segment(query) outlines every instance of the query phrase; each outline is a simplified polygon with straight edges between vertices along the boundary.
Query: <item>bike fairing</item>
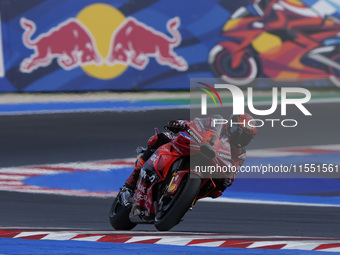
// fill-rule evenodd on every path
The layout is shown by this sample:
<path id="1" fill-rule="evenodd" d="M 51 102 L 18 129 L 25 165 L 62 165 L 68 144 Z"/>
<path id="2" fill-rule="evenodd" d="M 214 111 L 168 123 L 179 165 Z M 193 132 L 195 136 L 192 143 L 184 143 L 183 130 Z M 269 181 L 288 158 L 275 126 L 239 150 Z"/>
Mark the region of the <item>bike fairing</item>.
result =
<path id="1" fill-rule="evenodd" d="M 133 195 L 133 202 L 131 206 L 125 209 L 119 208 L 119 203 L 126 204 L 118 200 L 122 198 L 118 195 L 110 211 L 110 221 L 112 226 L 116 229 L 131 229 L 138 223 L 154 223 L 157 229 L 162 230 L 168 230 L 178 223 L 188 209 L 199 199 L 207 196 L 216 197 L 220 196 L 226 187 L 231 185 L 234 179 L 234 173 L 223 173 L 223 176 L 205 176 L 201 173 L 194 173 L 191 169 L 189 158 L 197 154 L 200 158 L 205 157 L 205 164 L 208 160 L 217 164 L 228 165 L 233 164 L 238 167 L 242 165 L 245 158 L 245 152 L 244 148 L 237 148 L 230 145 L 225 126 L 213 127 L 211 123 L 211 118 L 206 119 L 195 119 L 191 122 L 187 121 L 174 122 L 166 128 L 174 133 L 179 133 L 177 136 L 173 135 L 171 141 L 160 146 L 145 163 L 140 171 L 139 177 L 136 185 L 136 189 Z M 227 159 L 226 155 L 230 155 L 231 160 Z M 203 130 L 200 132 L 194 128 Z M 163 134 L 157 134 L 157 138 Z M 149 149 L 153 145 L 148 144 Z M 154 138 L 148 140 L 159 140 Z M 121 192 L 125 192 L 124 187 Z M 203 163 L 202 159 L 198 161 Z"/>

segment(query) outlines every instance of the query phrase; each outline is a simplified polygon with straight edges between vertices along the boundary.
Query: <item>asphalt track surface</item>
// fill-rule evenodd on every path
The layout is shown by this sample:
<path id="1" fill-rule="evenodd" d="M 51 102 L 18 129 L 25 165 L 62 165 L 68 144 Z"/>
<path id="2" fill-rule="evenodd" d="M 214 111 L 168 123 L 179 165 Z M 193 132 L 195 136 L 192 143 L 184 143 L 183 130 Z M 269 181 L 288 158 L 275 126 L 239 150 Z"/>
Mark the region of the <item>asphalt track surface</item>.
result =
<path id="1" fill-rule="evenodd" d="M 19 166 L 23 165 L 82 161 L 132 157 L 137 145 L 143 145 L 149 136 L 153 134 L 153 127 L 162 127 L 168 120 L 182 118 L 186 119 L 190 118 L 189 110 L 157 110 L 133 113 L 129 112 L 119 113 L 77 113 L 40 115 L 0 116 L 0 167 Z M 193 211 L 187 213 L 184 219 L 173 231 L 208 232 L 249 235 L 277 235 L 300 236 L 331 237 L 340 238 L 340 208 L 242 204 L 222 203 L 202 203 L 198 203 Z M 0 192 L 1 209 L 0 214 L 0 226 L 21 227 L 77 228 L 99 230 L 106 230 L 111 229 L 108 220 L 108 211 L 113 199 L 95 198 L 85 198 L 36 194 L 28 194 L 12 192 Z M 312 113 L 313 117 L 304 117 L 301 112 L 291 109 L 291 114 L 284 118 L 293 118 L 299 120 L 299 126 L 293 129 L 279 127 L 271 128 L 269 124 L 259 130 L 258 136 L 248 148 L 268 148 L 305 145 L 332 144 L 340 143 L 338 133 L 340 121 L 338 110 L 339 104 L 329 104 L 312 104 L 307 107 Z M 138 225 L 135 230 L 156 230 L 152 225 Z M 282 118 L 277 111 L 277 118 Z M 230 109 L 224 110 L 230 114 Z"/>

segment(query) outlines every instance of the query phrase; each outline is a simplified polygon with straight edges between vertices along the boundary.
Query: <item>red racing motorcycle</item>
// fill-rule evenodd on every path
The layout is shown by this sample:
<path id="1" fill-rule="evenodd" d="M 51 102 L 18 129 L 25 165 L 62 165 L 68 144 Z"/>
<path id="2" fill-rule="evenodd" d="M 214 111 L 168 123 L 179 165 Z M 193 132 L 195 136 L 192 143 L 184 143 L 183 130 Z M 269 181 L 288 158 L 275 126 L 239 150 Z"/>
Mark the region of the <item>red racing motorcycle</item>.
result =
<path id="1" fill-rule="evenodd" d="M 218 124 L 216 128 L 203 129 L 202 119 L 194 119 L 186 130 L 178 133 L 177 137 L 170 142 L 158 148 L 143 166 L 140 173 L 133 199 L 133 203 L 127 206 L 122 203 L 121 193 L 118 194 L 113 203 L 110 210 L 109 215 L 110 222 L 113 228 L 117 230 L 129 230 L 142 223 L 154 224 L 157 229 L 161 231 L 167 231 L 179 223 L 187 211 L 194 206 L 197 200 L 209 196 L 210 193 L 216 189 L 216 184 L 217 178 L 230 178 L 233 174 L 231 170 L 233 165 L 231 157 L 230 146 L 223 131 L 223 126 Z M 198 170 L 197 166 L 208 166 L 216 165 L 222 166 L 229 171 L 222 171 L 217 174 Z"/>

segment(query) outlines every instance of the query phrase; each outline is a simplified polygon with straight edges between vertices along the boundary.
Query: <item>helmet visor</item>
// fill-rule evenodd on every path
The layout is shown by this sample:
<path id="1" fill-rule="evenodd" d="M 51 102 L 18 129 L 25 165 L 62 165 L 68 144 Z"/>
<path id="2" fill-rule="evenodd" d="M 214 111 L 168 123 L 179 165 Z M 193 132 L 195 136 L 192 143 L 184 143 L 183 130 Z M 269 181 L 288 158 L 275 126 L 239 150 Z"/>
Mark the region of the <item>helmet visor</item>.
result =
<path id="1" fill-rule="evenodd" d="M 230 127 L 230 139 L 233 144 L 238 147 L 243 147 L 249 144 L 252 139 L 253 139 L 254 135 L 241 128 L 241 127 L 237 125 L 233 125 L 235 126 Z"/>

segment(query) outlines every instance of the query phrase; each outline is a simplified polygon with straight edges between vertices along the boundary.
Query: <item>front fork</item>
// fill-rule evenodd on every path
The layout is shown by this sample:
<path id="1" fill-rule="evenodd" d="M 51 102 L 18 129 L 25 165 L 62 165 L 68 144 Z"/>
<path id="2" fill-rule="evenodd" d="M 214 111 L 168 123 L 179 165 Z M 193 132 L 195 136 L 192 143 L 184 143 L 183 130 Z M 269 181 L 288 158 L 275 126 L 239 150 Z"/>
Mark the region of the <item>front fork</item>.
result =
<path id="1" fill-rule="evenodd" d="M 182 171 L 174 172 L 171 180 L 167 188 L 168 188 L 168 194 L 172 195 L 171 196 L 175 195 L 180 184 L 185 176 L 189 174 L 189 178 L 191 178 L 190 175 L 192 174 L 198 176 L 199 178 L 203 178 L 198 173 L 194 172 L 190 172 L 190 170 L 180 170 Z M 192 210 L 198 199 L 196 197 L 193 201 L 189 210 Z M 203 183 L 203 181 L 201 185 L 202 187 Z"/>

